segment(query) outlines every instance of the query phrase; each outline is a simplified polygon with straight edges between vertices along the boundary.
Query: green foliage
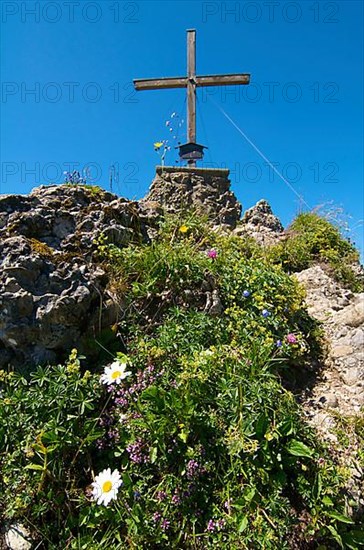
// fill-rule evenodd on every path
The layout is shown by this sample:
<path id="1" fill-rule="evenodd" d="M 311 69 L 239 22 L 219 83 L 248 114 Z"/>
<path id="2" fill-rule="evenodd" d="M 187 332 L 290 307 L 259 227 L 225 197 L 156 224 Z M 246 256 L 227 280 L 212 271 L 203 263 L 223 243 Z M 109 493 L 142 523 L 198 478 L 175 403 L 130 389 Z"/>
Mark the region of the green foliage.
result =
<path id="1" fill-rule="evenodd" d="M 6 517 L 25 517 L 31 526 L 34 521 L 45 540 L 52 537 L 52 530 L 63 530 L 65 520 L 69 530 L 74 523 L 73 514 L 77 508 L 76 504 L 82 492 L 80 486 L 89 480 L 89 450 L 93 442 L 101 434 L 97 421 L 101 402 L 101 389 L 97 378 L 88 371 L 80 373 L 80 362 L 74 349 L 67 364 L 62 366 L 39 368 L 27 379 L 15 373 L 1 373 L 2 403 L 0 410 L 0 446 L 1 484 L 0 503 Z"/>
<path id="2" fill-rule="evenodd" d="M 344 475 L 305 423 L 292 393 L 282 387 L 282 379 L 295 379 L 312 356 L 320 353 L 321 335 L 319 326 L 306 314 L 301 288 L 281 267 L 259 257 L 259 250 L 248 240 L 220 235 L 209 230 L 191 214 L 186 220 L 169 218 L 160 226 L 159 235 L 150 246 L 130 245 L 122 250 L 100 239 L 98 255 L 110 274 L 110 282 L 125 312 L 116 328 L 123 340 L 123 353 L 116 353 L 119 362 L 126 363 L 129 374 L 104 390 L 98 374 L 84 372 L 74 350 L 66 366 L 39 368 L 28 379 L 12 373 L 0 376 L 3 406 L 0 412 L 1 491 L 0 501 L 5 521 L 13 517 L 31 527 L 37 540 L 49 548 L 97 549 L 158 548 L 193 549 L 218 548 L 293 549 L 299 524 L 301 545 L 306 541 L 351 548 L 360 544 L 361 530 L 345 514 Z M 118 469 L 124 482 L 107 508 L 94 502 L 90 489 L 91 481 L 105 468 Z M 215 292 L 222 308 L 210 314 L 205 301 Z"/>
<path id="3" fill-rule="evenodd" d="M 271 248 L 269 255 L 272 260 L 281 263 L 287 271 L 297 271 L 308 268 L 314 263 L 321 263 L 327 266 L 337 280 L 356 291 L 360 291 L 361 287 L 350 265 L 358 261 L 358 254 L 353 245 L 342 236 L 338 227 L 336 227 L 326 219 L 315 213 L 304 213 L 297 216 L 289 228 L 287 238 Z"/>

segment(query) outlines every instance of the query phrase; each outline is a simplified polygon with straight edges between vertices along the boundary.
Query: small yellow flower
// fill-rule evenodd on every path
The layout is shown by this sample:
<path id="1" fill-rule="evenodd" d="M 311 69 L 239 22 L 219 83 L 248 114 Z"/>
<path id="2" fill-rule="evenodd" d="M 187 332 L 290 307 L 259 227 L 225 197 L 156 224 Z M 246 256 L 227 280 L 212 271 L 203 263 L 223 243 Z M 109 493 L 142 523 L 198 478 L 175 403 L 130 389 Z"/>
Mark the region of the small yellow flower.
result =
<path id="1" fill-rule="evenodd" d="M 189 229 L 188 226 L 184 225 L 182 225 L 179 229 L 180 232 L 184 234 L 185 233 L 187 233 Z"/>
<path id="2" fill-rule="evenodd" d="M 155 142 L 154 145 L 155 150 L 159 150 L 163 145 L 163 142 Z"/>

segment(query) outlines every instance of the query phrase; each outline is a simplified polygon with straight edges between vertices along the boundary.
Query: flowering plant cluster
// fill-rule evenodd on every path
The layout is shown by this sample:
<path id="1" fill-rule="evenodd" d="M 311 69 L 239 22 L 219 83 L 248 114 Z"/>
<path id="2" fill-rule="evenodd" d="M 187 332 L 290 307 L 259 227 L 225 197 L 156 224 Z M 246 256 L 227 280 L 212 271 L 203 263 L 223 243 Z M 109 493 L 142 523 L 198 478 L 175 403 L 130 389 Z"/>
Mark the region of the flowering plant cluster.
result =
<path id="1" fill-rule="evenodd" d="M 169 133 L 173 142 L 176 143 L 178 139 L 180 130 L 184 123 L 184 120 L 179 117 L 178 113 L 172 112 L 169 118 L 165 123 L 165 128 Z M 170 139 L 163 139 L 165 140 L 158 141 L 153 144 L 155 150 L 160 157 L 161 161 L 161 165 L 164 166 L 165 158 L 168 152 L 171 151 L 172 146 L 170 144 Z"/>
<path id="2" fill-rule="evenodd" d="M 40 367 L 28 377 L 2 373 L 0 378 L 3 406 L 0 410 L 1 472 L 0 506 L 6 522 L 14 517 L 35 526 L 35 544 L 58 548 L 260 548 L 273 549 L 320 544 L 330 548 L 340 540 L 343 547 L 355 548 L 357 529 L 345 515 L 344 475 L 306 424 L 292 393 L 282 385 L 282 380 L 294 386 L 296 374 L 304 373 L 305 363 L 320 347 L 320 330 L 306 312 L 300 287 L 278 266 L 262 260 L 245 240 L 209 231 L 197 218 L 191 215 L 162 223 L 159 236 L 148 246 L 129 246 L 107 254 L 107 244 L 103 243 L 103 264 L 116 288 L 121 288 L 125 314 L 118 324 L 119 352 L 106 364 L 92 365 L 74 349 L 65 366 Z M 211 296 L 220 306 L 211 313 Z"/>
<path id="3" fill-rule="evenodd" d="M 87 183 L 86 178 L 87 177 L 82 176 L 79 171 L 75 170 L 71 172 L 65 171 L 64 173 L 65 177 L 64 182 L 70 184 L 81 184 L 85 185 Z"/>

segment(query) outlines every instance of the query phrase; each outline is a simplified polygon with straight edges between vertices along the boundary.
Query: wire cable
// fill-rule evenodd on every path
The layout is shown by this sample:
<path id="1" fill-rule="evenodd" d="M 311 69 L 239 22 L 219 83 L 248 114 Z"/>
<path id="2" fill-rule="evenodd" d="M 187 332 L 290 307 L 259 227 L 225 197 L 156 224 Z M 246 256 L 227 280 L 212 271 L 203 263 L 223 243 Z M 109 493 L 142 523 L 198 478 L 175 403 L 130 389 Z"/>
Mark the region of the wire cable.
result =
<path id="1" fill-rule="evenodd" d="M 308 203 L 304 200 L 303 196 L 299 194 L 289 181 L 282 175 L 264 154 L 249 138 L 243 131 L 219 105 L 212 98 L 208 96 L 208 97 L 229 121 L 244 138 L 253 148 L 265 161 L 271 168 L 299 199 L 302 203 L 306 205 L 309 210 L 312 209 Z"/>

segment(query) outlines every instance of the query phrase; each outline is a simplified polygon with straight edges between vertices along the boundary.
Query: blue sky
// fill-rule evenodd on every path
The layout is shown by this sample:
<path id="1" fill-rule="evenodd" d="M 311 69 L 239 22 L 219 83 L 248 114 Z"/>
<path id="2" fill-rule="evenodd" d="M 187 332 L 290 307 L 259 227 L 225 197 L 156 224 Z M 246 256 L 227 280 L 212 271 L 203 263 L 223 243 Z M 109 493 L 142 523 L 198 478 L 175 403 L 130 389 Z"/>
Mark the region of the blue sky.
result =
<path id="1" fill-rule="evenodd" d="M 128 198 L 141 198 L 147 191 L 160 158 L 152 147 L 155 141 L 169 139 L 172 149 L 165 164 L 174 164 L 177 158 L 173 148 L 179 138 L 185 142 L 185 90 L 173 90 L 133 92 L 132 78 L 183 76 L 186 70 L 186 28 L 197 29 L 197 74 L 250 72 L 251 86 L 198 89 L 197 141 L 208 146 L 204 164 L 231 168 L 231 187 L 246 210 L 261 198 L 266 198 L 286 226 L 303 205 L 297 197 L 223 115 L 221 108 L 277 168 L 311 207 L 321 205 L 342 211 L 342 218 L 350 223 L 352 240 L 363 250 L 363 3 L 359 1 L 251 1 L 247 2 L 151 1 L 124 2 L 112 1 L 2 1 L 2 16 L 1 193 L 27 193 L 37 185 L 63 181 L 63 171 L 72 166 L 79 169 L 88 168 L 90 182 L 109 188 L 110 166 L 115 165 L 113 191 Z M 166 126 L 172 111 L 181 125 L 175 139 Z"/>

